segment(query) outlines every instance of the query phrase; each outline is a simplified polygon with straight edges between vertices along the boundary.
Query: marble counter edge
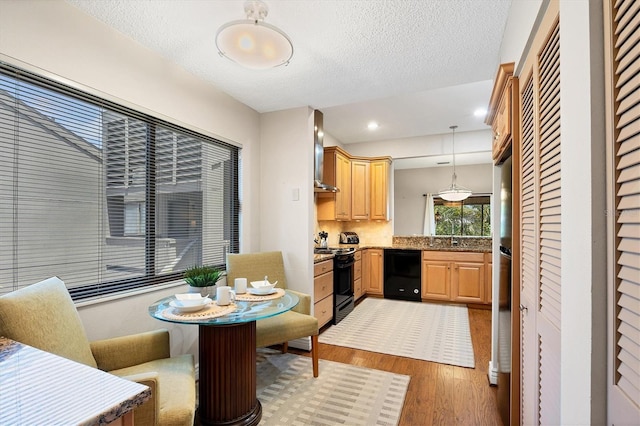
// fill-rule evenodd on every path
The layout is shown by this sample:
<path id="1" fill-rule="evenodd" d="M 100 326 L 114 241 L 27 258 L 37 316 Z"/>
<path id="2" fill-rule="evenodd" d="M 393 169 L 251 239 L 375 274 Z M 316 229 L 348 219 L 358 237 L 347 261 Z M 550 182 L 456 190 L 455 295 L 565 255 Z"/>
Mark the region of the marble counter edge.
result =
<path id="1" fill-rule="evenodd" d="M 10 363 L 12 358 L 21 356 L 20 353 L 28 353 L 22 356 L 34 357 L 39 356 L 44 358 L 40 364 L 46 367 L 45 363 L 54 363 L 58 365 L 54 369 L 63 369 L 65 364 L 95 370 L 95 373 L 108 375 L 113 378 L 128 382 L 127 380 L 98 369 L 93 368 L 39 349 L 26 345 L 3 336 L 0 336 L 0 364 Z M 151 398 L 151 389 L 144 385 L 133 382 L 128 383 L 138 385 L 141 389 L 132 396 L 130 396 L 116 404 L 105 408 L 101 411 L 79 421 L 79 425 L 105 425 L 125 415 Z M 1 369 L 7 374 L 12 374 L 15 367 L 16 366 Z"/>

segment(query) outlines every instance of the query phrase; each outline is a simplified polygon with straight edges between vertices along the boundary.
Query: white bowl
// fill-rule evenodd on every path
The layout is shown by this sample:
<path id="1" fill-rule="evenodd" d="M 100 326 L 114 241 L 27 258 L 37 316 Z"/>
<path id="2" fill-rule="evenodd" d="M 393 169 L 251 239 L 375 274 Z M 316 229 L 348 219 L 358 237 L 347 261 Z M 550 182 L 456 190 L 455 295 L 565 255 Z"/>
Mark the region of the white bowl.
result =
<path id="1" fill-rule="evenodd" d="M 181 294 L 175 294 L 177 301 L 181 307 L 199 306 L 203 305 L 205 300 L 209 298 L 202 297 L 199 293 L 185 293 Z"/>
<path id="2" fill-rule="evenodd" d="M 250 283 L 253 288 L 253 293 L 258 294 L 268 294 L 272 292 L 277 282 L 271 283 L 267 281 L 263 280 L 259 280 L 261 281 L 253 281 Z"/>
<path id="3" fill-rule="evenodd" d="M 201 298 L 198 300 L 193 299 L 181 300 L 174 300 L 170 301 L 169 305 L 174 308 L 180 312 L 194 312 L 199 310 L 203 308 L 213 301 L 207 297 L 205 298 Z"/>

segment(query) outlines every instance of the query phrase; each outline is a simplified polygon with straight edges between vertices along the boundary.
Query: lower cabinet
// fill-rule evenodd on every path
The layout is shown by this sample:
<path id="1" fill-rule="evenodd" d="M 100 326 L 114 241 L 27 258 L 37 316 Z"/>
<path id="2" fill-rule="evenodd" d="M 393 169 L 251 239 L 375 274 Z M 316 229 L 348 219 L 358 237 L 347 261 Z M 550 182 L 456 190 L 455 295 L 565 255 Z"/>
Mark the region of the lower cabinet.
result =
<path id="1" fill-rule="evenodd" d="M 423 299 L 440 300 L 450 300 L 451 296 L 450 283 L 450 263 L 445 261 L 440 261 L 424 260 L 424 256 L 423 254 L 422 275 L 422 286 L 421 290 Z"/>
<path id="2" fill-rule="evenodd" d="M 362 281 L 362 251 L 358 250 L 354 255 L 355 259 L 354 267 L 353 272 L 354 270 L 354 301 L 359 299 L 364 293 L 363 285 Z"/>
<path id="3" fill-rule="evenodd" d="M 422 275 L 422 299 L 440 300 L 467 303 L 487 303 L 485 292 L 485 260 L 484 253 L 430 251 L 424 250 L 423 254 Z"/>
<path id="4" fill-rule="evenodd" d="M 314 264 L 314 314 L 318 321 L 319 327 L 322 327 L 333 319 L 333 260 L 327 260 Z"/>
<path id="5" fill-rule="evenodd" d="M 484 295 L 485 291 L 484 284 L 485 280 L 484 273 L 484 262 L 452 262 L 453 269 L 451 277 L 451 298 L 453 301 L 474 303 L 484 303 Z"/>
<path id="6" fill-rule="evenodd" d="M 383 257 L 384 253 L 383 249 L 366 249 L 363 254 L 362 267 L 362 283 L 365 293 L 369 295 L 376 295 L 383 296 Z"/>

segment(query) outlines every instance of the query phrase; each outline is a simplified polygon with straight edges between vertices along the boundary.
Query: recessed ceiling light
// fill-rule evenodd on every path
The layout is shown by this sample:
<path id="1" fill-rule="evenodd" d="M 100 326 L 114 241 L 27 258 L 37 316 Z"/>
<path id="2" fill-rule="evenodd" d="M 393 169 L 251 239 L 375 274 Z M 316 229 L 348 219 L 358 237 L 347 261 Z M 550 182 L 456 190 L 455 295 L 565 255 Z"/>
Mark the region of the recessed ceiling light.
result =
<path id="1" fill-rule="evenodd" d="M 486 116 L 487 112 L 488 111 L 484 108 L 479 108 L 474 111 L 474 116 L 478 117 L 482 117 Z"/>
<path id="2" fill-rule="evenodd" d="M 370 122 L 369 122 L 367 127 L 368 127 L 369 130 L 376 130 L 379 126 L 377 122 L 373 121 L 372 121 Z"/>

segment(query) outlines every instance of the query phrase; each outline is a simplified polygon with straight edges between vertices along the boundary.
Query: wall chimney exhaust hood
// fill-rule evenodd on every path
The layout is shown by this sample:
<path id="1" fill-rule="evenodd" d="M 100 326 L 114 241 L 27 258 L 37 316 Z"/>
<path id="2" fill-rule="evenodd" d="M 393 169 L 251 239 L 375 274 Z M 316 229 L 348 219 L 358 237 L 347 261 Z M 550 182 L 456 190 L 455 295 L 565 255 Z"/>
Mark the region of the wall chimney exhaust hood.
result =
<path id="1" fill-rule="evenodd" d="M 340 190 L 336 187 L 323 182 L 323 169 L 324 155 L 323 138 L 324 134 L 323 127 L 323 116 L 322 112 L 318 110 L 314 110 L 314 193 L 323 192 L 337 192 Z"/>

